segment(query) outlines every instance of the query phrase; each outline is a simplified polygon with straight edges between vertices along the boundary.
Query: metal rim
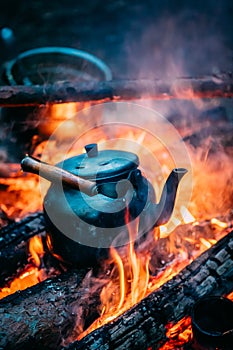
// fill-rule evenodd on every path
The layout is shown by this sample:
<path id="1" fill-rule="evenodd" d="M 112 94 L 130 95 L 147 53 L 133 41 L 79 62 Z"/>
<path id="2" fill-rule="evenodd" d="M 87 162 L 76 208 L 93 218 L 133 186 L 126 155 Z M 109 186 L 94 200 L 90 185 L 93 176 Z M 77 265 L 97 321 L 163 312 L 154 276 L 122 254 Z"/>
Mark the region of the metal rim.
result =
<path id="1" fill-rule="evenodd" d="M 224 297 L 220 296 L 211 296 L 207 297 L 202 298 L 194 304 L 191 315 L 192 322 L 192 326 L 200 333 L 204 336 L 210 338 L 214 339 L 215 338 L 220 338 L 225 336 L 226 335 L 232 334 L 233 330 L 233 329 L 231 329 L 223 331 L 217 331 L 209 330 L 199 324 L 199 320 L 197 320 L 197 316 L 196 314 L 202 310 L 202 307 L 203 303 L 206 304 L 216 301 L 215 302 L 221 303 L 226 307 L 230 308 L 229 307 L 233 309 L 233 302 L 230 300 Z"/>
<path id="2" fill-rule="evenodd" d="M 64 55 L 68 55 L 74 57 L 81 58 L 93 64 L 97 67 L 103 72 L 105 76 L 105 80 L 108 81 L 112 79 L 112 74 L 110 69 L 102 60 L 91 54 L 87 52 L 78 49 L 67 47 L 56 47 L 56 46 L 42 47 L 28 50 L 20 54 L 14 59 L 8 62 L 7 63 L 5 69 L 5 73 L 10 85 L 18 85 L 14 78 L 12 74 L 12 70 L 14 66 L 18 61 L 31 56 L 39 54 L 56 54 L 56 53 Z M 30 86 L 30 80 L 28 84 Z"/>

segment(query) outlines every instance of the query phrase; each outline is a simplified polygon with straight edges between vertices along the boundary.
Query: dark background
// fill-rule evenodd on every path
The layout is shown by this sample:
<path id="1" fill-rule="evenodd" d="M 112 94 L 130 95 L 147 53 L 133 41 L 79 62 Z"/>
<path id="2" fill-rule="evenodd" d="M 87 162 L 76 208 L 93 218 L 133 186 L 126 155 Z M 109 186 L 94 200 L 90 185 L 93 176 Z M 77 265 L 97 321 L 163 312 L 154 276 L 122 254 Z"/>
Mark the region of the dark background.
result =
<path id="1" fill-rule="evenodd" d="M 0 6 L 0 29 L 7 27 L 13 30 L 13 38 L 8 42 L 0 38 L 0 64 L 14 57 L 25 50 L 42 46 L 67 46 L 85 50 L 103 59 L 112 69 L 114 77 L 159 77 L 189 75 L 193 76 L 216 73 L 223 71 L 232 71 L 233 29 L 233 1 L 206 0 L 188 1 L 148 0 L 144 2 L 140 0 L 127 1 L 121 0 L 110 1 L 90 0 L 83 1 L 77 0 L 36 0 L 30 1 L 20 0 L 2 0 Z"/>

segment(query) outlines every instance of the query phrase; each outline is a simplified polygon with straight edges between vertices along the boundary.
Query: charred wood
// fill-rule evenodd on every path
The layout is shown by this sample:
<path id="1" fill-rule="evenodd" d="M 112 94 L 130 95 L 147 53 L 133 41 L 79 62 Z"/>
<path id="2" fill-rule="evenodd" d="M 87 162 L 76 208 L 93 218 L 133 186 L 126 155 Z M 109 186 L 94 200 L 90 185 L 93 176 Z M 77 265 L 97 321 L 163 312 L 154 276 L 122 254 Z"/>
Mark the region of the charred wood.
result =
<path id="1" fill-rule="evenodd" d="M 212 125 L 210 126 L 203 127 L 200 129 L 191 133 L 183 138 L 183 141 L 190 144 L 195 148 L 202 147 L 207 140 L 211 140 L 211 144 L 209 145 L 211 153 L 215 153 L 220 147 L 224 148 L 225 153 L 227 153 L 228 148 L 231 148 L 233 143 L 233 124 L 231 123 L 225 123 L 221 125 L 219 123 L 218 127 Z"/>
<path id="2" fill-rule="evenodd" d="M 63 82 L 58 82 L 52 85 L 18 86 L 0 86 L 0 106 L 8 106 L 8 107 L 28 105 L 42 105 L 48 103 L 57 103 L 70 102 L 124 100 L 147 99 L 181 99 L 202 98 L 233 97 L 233 79 L 231 74 L 223 74 L 218 76 L 212 76 L 200 78 L 177 78 L 170 81 L 154 80 L 122 80 L 95 82 L 81 82 L 77 83 Z"/>
<path id="3" fill-rule="evenodd" d="M 72 303 L 80 298 L 82 293 L 79 286 L 84 277 L 87 272 L 86 270 L 81 270 L 77 271 L 73 270 L 53 279 L 49 279 L 21 292 L 17 292 L 5 298 L 0 301 L 0 349 L 31 349 L 57 349 L 59 348 L 63 338 L 67 337 L 74 326 L 75 320 L 75 315 L 72 311 Z"/>
<path id="4" fill-rule="evenodd" d="M 4 227 L 0 231 L 0 265 L 1 269 L 0 278 L 0 286 L 6 285 L 6 282 L 16 273 L 17 269 L 21 268 L 27 264 L 28 253 L 27 248 L 28 240 L 35 235 L 43 233 L 45 230 L 44 218 L 43 213 L 39 212 L 28 216 L 24 219 L 19 222 L 14 222 Z"/>
<path id="5" fill-rule="evenodd" d="M 102 350 L 108 350 L 113 349 L 118 350 L 133 349 L 131 350 L 143 349 L 147 350 L 151 345 L 154 349 L 158 349 L 161 344 L 166 341 L 166 325 L 170 322 L 175 323 L 185 316 L 189 315 L 193 305 L 199 298 L 209 295 L 224 295 L 230 293 L 233 289 L 233 231 L 201 255 L 175 277 L 165 284 L 158 290 L 152 293 L 131 309 L 110 323 L 94 331 L 82 339 L 69 345 L 66 349 L 73 350 L 95 349 Z"/>

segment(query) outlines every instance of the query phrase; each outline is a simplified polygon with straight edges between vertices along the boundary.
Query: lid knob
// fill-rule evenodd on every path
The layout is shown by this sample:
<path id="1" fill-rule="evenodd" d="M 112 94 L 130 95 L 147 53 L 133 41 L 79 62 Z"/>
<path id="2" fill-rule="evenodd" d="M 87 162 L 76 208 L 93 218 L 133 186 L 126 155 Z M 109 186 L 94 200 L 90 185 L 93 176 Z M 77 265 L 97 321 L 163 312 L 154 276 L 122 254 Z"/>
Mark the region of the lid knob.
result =
<path id="1" fill-rule="evenodd" d="M 91 143 L 93 144 L 89 144 L 85 146 L 85 148 L 87 155 L 90 158 L 99 156 L 98 155 L 98 145 L 95 143 Z"/>

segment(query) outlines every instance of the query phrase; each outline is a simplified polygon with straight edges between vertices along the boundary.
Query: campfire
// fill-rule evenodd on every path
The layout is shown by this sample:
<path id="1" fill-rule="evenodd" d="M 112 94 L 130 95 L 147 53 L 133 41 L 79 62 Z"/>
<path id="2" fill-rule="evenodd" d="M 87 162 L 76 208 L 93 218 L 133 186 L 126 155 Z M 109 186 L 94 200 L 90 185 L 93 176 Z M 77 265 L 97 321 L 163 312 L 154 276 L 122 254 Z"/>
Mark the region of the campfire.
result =
<path id="1" fill-rule="evenodd" d="M 98 1 L 61 4 L 39 0 L 31 6 L 15 2 L 15 13 L 5 5 L 1 12 L 0 45 L 1 49 L 0 76 L 0 267 L 0 349 L 128 350 L 177 350 L 233 349 L 233 185 L 232 101 L 233 97 L 231 7 L 229 2 L 197 4 L 168 4 L 164 2 L 110 1 L 103 6 Z"/>
<path id="2" fill-rule="evenodd" d="M 232 279 L 232 224 L 233 220 L 231 179 L 233 171 L 231 159 L 232 151 L 223 131 L 230 129 L 230 123 L 223 119 L 215 121 L 219 133 L 212 129 L 211 113 L 216 113 L 215 109 L 208 111 L 210 120 L 206 119 L 203 125 L 202 115 L 193 126 L 177 124 L 180 136 L 184 141 L 191 159 L 193 174 L 193 193 L 188 207 L 184 206 L 180 197 L 187 190 L 185 182 L 180 188 L 180 194 L 173 214 L 168 223 L 154 228 L 151 235 L 145 239 L 136 247 L 134 243 L 138 230 L 138 221 L 131 222 L 126 215 L 127 231 L 130 238 L 128 244 L 120 248 L 110 247 L 109 258 L 101 262 L 101 265 L 93 269 L 75 269 L 50 254 L 49 249 L 51 243 L 47 235 L 42 210 L 42 203 L 38 176 L 30 174 L 21 174 L 17 177 L 1 178 L 1 214 L 2 225 L 1 236 L 2 253 L 1 259 L 4 269 L 1 278 L 1 317 L 3 326 L 1 346 L 11 348 L 16 344 L 19 348 L 29 346 L 54 348 L 85 349 L 95 347 L 111 346 L 116 349 L 134 348 L 157 349 L 171 349 L 180 348 L 192 342 L 192 335 L 190 313 L 195 302 L 204 296 L 213 295 L 229 296 L 233 290 Z M 124 125 L 116 128 L 114 136 L 117 140 L 117 149 L 124 147 L 125 140 L 151 144 L 151 138 L 140 130 Z M 172 166 L 172 161 L 164 148 L 154 144 L 152 152 L 164 164 L 162 176 L 152 180 L 158 194 Z M 90 138 L 103 142 L 107 141 L 109 129 L 102 130 L 97 127 Z M 85 135 L 70 151 L 69 156 L 81 153 L 81 147 L 90 135 Z M 48 145 L 48 141 L 43 141 L 34 148 L 34 156 L 39 157 Z M 72 105 L 57 105 L 52 111 L 69 111 Z M 47 160 L 56 163 L 60 155 L 47 152 Z M 34 322 L 38 323 L 34 331 L 30 326 Z M 50 147 L 56 140 L 50 140 Z M 88 109 L 83 113 L 88 116 Z"/>

